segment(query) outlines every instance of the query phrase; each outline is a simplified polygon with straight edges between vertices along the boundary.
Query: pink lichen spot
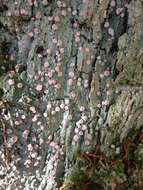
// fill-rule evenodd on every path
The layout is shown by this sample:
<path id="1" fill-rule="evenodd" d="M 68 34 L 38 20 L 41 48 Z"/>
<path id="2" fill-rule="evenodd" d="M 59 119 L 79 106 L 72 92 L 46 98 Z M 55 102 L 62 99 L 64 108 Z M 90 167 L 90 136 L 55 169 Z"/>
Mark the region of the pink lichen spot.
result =
<path id="1" fill-rule="evenodd" d="M 53 38 L 52 41 L 54 44 L 57 44 L 58 40 L 55 38 Z"/>
<path id="2" fill-rule="evenodd" d="M 85 144 L 86 146 L 90 145 L 90 141 L 89 140 L 85 140 Z"/>
<path id="3" fill-rule="evenodd" d="M 53 21 L 53 17 L 51 16 L 49 16 L 48 19 L 48 21 Z"/>
<path id="4" fill-rule="evenodd" d="M 109 22 L 105 22 L 104 25 L 105 28 L 108 28 L 109 26 Z"/>
<path id="5" fill-rule="evenodd" d="M 28 3 L 31 7 L 33 4 L 33 0 L 27 0 Z"/>
<path id="6" fill-rule="evenodd" d="M 55 24 L 52 25 L 52 30 L 54 31 L 58 30 L 58 26 Z"/>
<path id="7" fill-rule="evenodd" d="M 71 7 L 68 7 L 67 9 L 70 14 L 72 10 Z"/>
<path id="8" fill-rule="evenodd" d="M 78 27 L 78 23 L 76 22 L 74 22 L 73 27 L 76 28 Z"/>
<path id="9" fill-rule="evenodd" d="M 62 46 L 63 43 L 62 40 L 58 40 L 57 45 L 58 46 Z"/>
<path id="10" fill-rule="evenodd" d="M 58 83 L 53 86 L 57 89 L 60 89 L 61 88 L 61 84 L 59 83 Z"/>
<path id="11" fill-rule="evenodd" d="M 121 13 L 121 15 L 119 15 L 123 18 L 125 16 L 124 13 Z"/>
<path id="12" fill-rule="evenodd" d="M 59 50 L 61 54 L 64 54 L 64 48 L 60 48 L 60 50 Z"/>
<path id="13" fill-rule="evenodd" d="M 27 117 L 23 114 L 22 116 L 21 114 L 21 119 L 25 120 L 26 118 Z"/>
<path id="14" fill-rule="evenodd" d="M 38 152 L 34 152 L 32 153 L 31 154 L 31 158 L 36 158 L 38 154 L 36 153 Z"/>
<path id="15" fill-rule="evenodd" d="M 15 144 L 18 140 L 18 138 L 15 134 L 12 138 L 12 143 Z"/>
<path id="16" fill-rule="evenodd" d="M 40 19 L 42 16 L 40 11 L 38 11 L 35 16 L 37 18 L 35 19 Z"/>
<path id="17" fill-rule="evenodd" d="M 90 50 L 87 46 L 87 48 L 85 48 L 85 52 L 88 53 L 90 52 Z"/>
<path id="18" fill-rule="evenodd" d="M 97 91 L 97 96 L 101 96 L 101 92 L 99 91 Z"/>
<path id="19" fill-rule="evenodd" d="M 102 100 L 102 105 L 105 106 L 109 105 L 109 101 L 107 100 L 103 101 Z"/>
<path id="20" fill-rule="evenodd" d="M 76 32 L 75 36 L 81 36 L 79 35 L 81 34 L 79 30 L 78 32 Z"/>
<path id="21" fill-rule="evenodd" d="M 68 85 L 71 86 L 73 85 L 73 79 L 69 79 L 68 81 Z"/>
<path id="22" fill-rule="evenodd" d="M 82 129 L 83 131 L 87 130 L 87 126 L 86 125 L 82 125 Z"/>
<path id="23" fill-rule="evenodd" d="M 66 105 L 64 109 L 67 111 L 69 109 L 68 105 L 67 107 Z"/>
<path id="24" fill-rule="evenodd" d="M 65 99 L 65 104 L 68 105 L 69 105 L 70 101 L 69 99 Z"/>
<path id="25" fill-rule="evenodd" d="M 110 100 L 105 100 L 104 103 L 105 106 L 108 106 L 110 102 L 108 101 Z"/>
<path id="26" fill-rule="evenodd" d="M 22 88 L 23 86 L 23 84 L 22 83 L 18 83 L 17 86 L 18 88 Z"/>
<path id="27" fill-rule="evenodd" d="M 44 142 L 44 139 L 42 138 L 39 139 L 39 143 L 41 146 Z"/>
<path id="28" fill-rule="evenodd" d="M 36 87 L 37 92 L 38 91 L 41 91 L 43 88 L 44 87 L 40 84 L 39 83 Z"/>
<path id="29" fill-rule="evenodd" d="M 101 79 L 102 78 L 105 76 L 102 74 L 99 75 Z"/>
<path id="30" fill-rule="evenodd" d="M 51 78 L 52 78 L 53 74 L 50 70 L 47 74 L 48 77 Z M 51 79 L 51 83 L 52 85 L 52 81 Z M 49 83 L 50 85 L 50 80 Z"/>
<path id="31" fill-rule="evenodd" d="M 106 96 L 108 96 L 112 95 L 112 91 L 110 90 L 108 90 L 106 94 L 108 95 Z"/>
<path id="32" fill-rule="evenodd" d="M 80 42 L 80 37 L 78 36 L 75 37 L 75 42 L 78 42 L 76 43 Z"/>
<path id="33" fill-rule="evenodd" d="M 81 85 L 81 81 L 77 81 L 77 86 L 80 87 Z"/>
<path id="34" fill-rule="evenodd" d="M 111 28 L 108 29 L 108 34 L 112 36 L 114 36 L 114 30 Z"/>
<path id="35" fill-rule="evenodd" d="M 84 123 L 83 119 L 80 119 L 79 122 L 80 126 L 81 125 Z"/>
<path id="36" fill-rule="evenodd" d="M 43 56 L 43 55 L 39 53 L 39 54 L 36 55 L 40 58 L 44 57 Z"/>
<path id="37" fill-rule="evenodd" d="M 22 135 L 23 138 L 26 139 L 27 139 L 29 134 L 29 130 L 25 130 Z"/>
<path id="38" fill-rule="evenodd" d="M 74 72 L 70 71 L 72 72 L 69 72 L 69 77 L 73 78 L 74 76 Z"/>
<path id="39" fill-rule="evenodd" d="M 36 161 L 34 164 L 35 167 L 39 165 L 39 161 Z"/>
<path id="40" fill-rule="evenodd" d="M 73 16 L 77 15 L 77 11 L 75 10 L 73 10 L 72 14 Z"/>
<path id="41" fill-rule="evenodd" d="M 27 103 L 30 103 L 32 101 L 31 98 L 27 97 L 26 100 L 27 98 Z"/>
<path id="42" fill-rule="evenodd" d="M 59 78 L 60 77 L 63 75 L 62 72 L 58 72 L 57 74 Z"/>
<path id="43" fill-rule="evenodd" d="M 15 10 L 14 13 L 15 16 L 19 16 L 20 15 L 18 10 Z"/>
<path id="44" fill-rule="evenodd" d="M 39 75 L 35 75 L 34 78 L 35 80 L 39 80 Z"/>
<path id="45" fill-rule="evenodd" d="M 33 122 L 36 122 L 38 119 L 36 114 L 32 119 Z"/>
<path id="46" fill-rule="evenodd" d="M 70 122 L 73 118 L 74 117 L 70 114 L 68 117 L 68 119 Z"/>
<path id="47" fill-rule="evenodd" d="M 29 109 L 32 113 L 36 113 L 36 108 L 33 106 L 32 105 Z"/>
<path id="48" fill-rule="evenodd" d="M 54 18 L 55 22 L 60 22 L 60 17 L 59 16 L 55 16 Z"/>
<path id="49" fill-rule="evenodd" d="M 12 16 L 12 15 L 11 11 L 7 11 L 6 15 L 8 16 Z"/>
<path id="50" fill-rule="evenodd" d="M 111 7 L 115 7 L 116 5 L 116 4 L 115 0 L 112 0 L 110 3 Z"/>
<path id="51" fill-rule="evenodd" d="M 57 106 L 55 109 L 56 112 L 59 112 L 60 111 L 60 107 Z"/>
<path id="52" fill-rule="evenodd" d="M 15 123 L 14 121 L 15 125 L 18 125 L 16 126 L 20 125 L 20 121 L 15 121 Z"/>
<path id="53" fill-rule="evenodd" d="M 106 70 L 105 72 L 104 70 L 104 76 L 109 76 L 110 75 L 110 71 Z"/>
<path id="54" fill-rule="evenodd" d="M 57 3 L 58 7 L 62 7 L 62 2 L 61 1 L 57 1 Z"/>
<path id="55" fill-rule="evenodd" d="M 47 89 L 45 90 L 44 91 L 45 94 L 49 94 L 49 90 Z"/>
<path id="56" fill-rule="evenodd" d="M 73 139 L 76 143 L 79 139 L 79 136 L 78 135 L 74 135 Z"/>
<path id="57" fill-rule="evenodd" d="M 60 72 L 60 67 L 58 66 L 56 66 L 55 69 L 56 72 Z"/>
<path id="58" fill-rule="evenodd" d="M 66 10 L 62 10 L 61 13 L 62 16 L 66 16 L 67 15 L 67 11 Z"/>
<path id="59" fill-rule="evenodd" d="M 9 85 L 11 86 L 15 84 L 15 81 L 13 79 L 9 79 L 8 82 Z"/>
<path id="60" fill-rule="evenodd" d="M 101 108 L 101 104 L 97 104 L 97 107 L 100 108 Z"/>
<path id="61" fill-rule="evenodd" d="M 120 15 L 123 10 L 123 8 L 117 8 L 116 10 L 116 14 L 119 15 Z"/>
<path id="62" fill-rule="evenodd" d="M 61 103 L 60 106 L 61 109 L 64 109 L 65 105 L 66 104 Z"/>
<path id="63" fill-rule="evenodd" d="M 80 46 L 78 49 L 79 51 L 83 51 L 83 47 Z"/>
<path id="64" fill-rule="evenodd" d="M 83 135 L 83 131 L 79 131 L 79 135 L 82 136 Z"/>
<path id="65" fill-rule="evenodd" d="M 32 0 L 34 4 L 35 7 L 38 7 L 38 3 L 37 0 Z"/>
<path id="66" fill-rule="evenodd" d="M 63 8 L 66 8 L 67 6 L 65 2 L 63 2 L 62 5 Z"/>
<path id="67" fill-rule="evenodd" d="M 40 32 L 41 31 L 37 28 L 34 28 L 34 32 L 35 34 L 39 34 Z"/>
<path id="68" fill-rule="evenodd" d="M 25 161 L 24 165 L 28 168 L 29 168 L 29 165 L 33 162 L 29 159 Z"/>
<path id="69" fill-rule="evenodd" d="M 50 67 L 49 66 L 49 62 L 45 62 L 44 64 L 44 68 Z"/>
<path id="70" fill-rule="evenodd" d="M 43 115 L 45 118 L 49 115 L 45 112 L 44 111 Z"/>
<path id="71" fill-rule="evenodd" d="M 20 12 L 21 15 L 27 15 L 28 13 L 25 9 L 21 9 Z"/>
<path id="72" fill-rule="evenodd" d="M 82 115 L 82 117 L 80 117 L 84 120 L 82 121 L 87 121 L 87 116 L 86 115 Z"/>
<path id="73" fill-rule="evenodd" d="M 53 79 L 52 81 L 52 85 L 58 84 L 57 83 L 57 81 Z"/>
<path id="74" fill-rule="evenodd" d="M 73 90 L 70 94 L 71 98 L 73 98 L 73 100 L 76 96 L 76 94 Z"/>
<path id="75" fill-rule="evenodd" d="M 31 32 L 28 32 L 27 34 L 31 39 L 34 35 L 34 34 L 31 30 Z"/>
<path id="76" fill-rule="evenodd" d="M 47 50 L 47 54 L 50 55 L 51 55 L 52 51 L 50 48 L 48 49 Z"/>
<path id="77" fill-rule="evenodd" d="M 108 84 L 107 82 L 106 87 L 109 88 L 110 86 L 109 82 Z"/>
<path id="78" fill-rule="evenodd" d="M 85 111 L 85 107 L 83 106 L 81 106 L 80 109 L 81 112 Z"/>
<path id="79" fill-rule="evenodd" d="M 89 3 L 89 0 L 82 0 L 83 3 Z"/>
<path id="80" fill-rule="evenodd" d="M 52 80 L 48 80 L 49 85 L 52 85 L 53 84 Z"/>
<path id="81" fill-rule="evenodd" d="M 48 1 L 47 0 L 43 0 L 42 3 L 44 6 L 48 5 Z"/>
<path id="82" fill-rule="evenodd" d="M 56 111 L 55 113 L 55 110 L 52 110 L 51 113 L 53 115 L 55 115 Z"/>
<path id="83" fill-rule="evenodd" d="M 41 77 L 40 81 L 43 82 L 44 81 L 44 77 Z"/>
<path id="84" fill-rule="evenodd" d="M 88 140 L 91 140 L 92 138 L 91 134 L 88 133 L 87 136 L 86 136 Z"/>
<path id="85" fill-rule="evenodd" d="M 77 133 L 79 133 L 79 129 L 77 128 L 75 128 L 74 132 Z"/>
<path id="86" fill-rule="evenodd" d="M 90 65 L 92 63 L 90 62 L 92 61 L 88 60 L 86 61 L 87 65 Z"/>
<path id="87" fill-rule="evenodd" d="M 33 145 L 32 144 L 28 144 L 27 147 L 28 151 L 32 151 L 33 149 Z"/>
<path id="88" fill-rule="evenodd" d="M 84 87 L 87 88 L 89 84 L 88 80 L 86 80 L 88 79 L 84 80 Z"/>

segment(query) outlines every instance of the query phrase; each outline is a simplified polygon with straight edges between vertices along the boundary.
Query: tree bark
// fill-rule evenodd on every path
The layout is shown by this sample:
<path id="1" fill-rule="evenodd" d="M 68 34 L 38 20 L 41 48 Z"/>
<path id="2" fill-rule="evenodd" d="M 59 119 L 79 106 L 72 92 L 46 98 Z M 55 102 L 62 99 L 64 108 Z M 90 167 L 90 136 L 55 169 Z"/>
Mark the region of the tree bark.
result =
<path id="1" fill-rule="evenodd" d="M 143 109 L 143 13 L 143 0 L 64 0 L 59 1 L 51 0 L 0 0 L 0 114 L 0 144 L 1 148 L 0 153 L 0 190 L 6 190 L 58 190 L 78 190 L 82 189 L 115 190 L 136 190 L 143 189 Z"/>

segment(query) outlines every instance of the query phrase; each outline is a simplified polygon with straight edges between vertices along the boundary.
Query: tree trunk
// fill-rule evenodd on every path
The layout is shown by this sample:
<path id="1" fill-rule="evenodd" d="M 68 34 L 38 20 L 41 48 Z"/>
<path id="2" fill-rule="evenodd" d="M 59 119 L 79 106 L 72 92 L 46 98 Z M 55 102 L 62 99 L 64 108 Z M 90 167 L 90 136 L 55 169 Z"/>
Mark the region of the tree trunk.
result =
<path id="1" fill-rule="evenodd" d="M 143 0 L 63 0 L 59 1 L 51 0 L 0 0 L 0 114 L 0 162 L 0 190 L 7 190 L 81 190 L 125 190 L 139 190 L 143 189 L 143 82 Z"/>

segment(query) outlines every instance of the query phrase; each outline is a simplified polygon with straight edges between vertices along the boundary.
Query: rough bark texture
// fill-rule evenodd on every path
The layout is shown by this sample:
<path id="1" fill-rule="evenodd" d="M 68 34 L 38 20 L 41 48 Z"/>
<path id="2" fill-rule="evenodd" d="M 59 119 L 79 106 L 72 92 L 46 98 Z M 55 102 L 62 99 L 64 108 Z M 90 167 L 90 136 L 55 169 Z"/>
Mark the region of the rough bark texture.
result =
<path id="1" fill-rule="evenodd" d="M 0 0 L 0 124 L 0 190 L 71 190 L 97 190 L 143 190 L 143 79 L 143 0 L 60 0 Z"/>

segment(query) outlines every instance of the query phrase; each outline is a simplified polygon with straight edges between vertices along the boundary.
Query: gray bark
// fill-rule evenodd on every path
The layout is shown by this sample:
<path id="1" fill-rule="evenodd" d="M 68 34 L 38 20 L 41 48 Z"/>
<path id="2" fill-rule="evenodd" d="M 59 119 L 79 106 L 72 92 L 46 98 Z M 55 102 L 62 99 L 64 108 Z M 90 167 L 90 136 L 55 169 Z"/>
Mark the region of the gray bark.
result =
<path id="1" fill-rule="evenodd" d="M 48 190 L 97 189 L 110 190 L 126 189 L 131 190 L 143 188 L 143 162 L 143 143 L 142 139 L 143 131 L 143 62 L 143 0 L 137 0 L 67 0 L 61 1 L 47 0 L 21 0 L 17 1 L 11 0 L 0 0 L 0 7 L 0 101 L 0 144 L 1 148 L 0 153 L 0 189 L 13 190 Z"/>

